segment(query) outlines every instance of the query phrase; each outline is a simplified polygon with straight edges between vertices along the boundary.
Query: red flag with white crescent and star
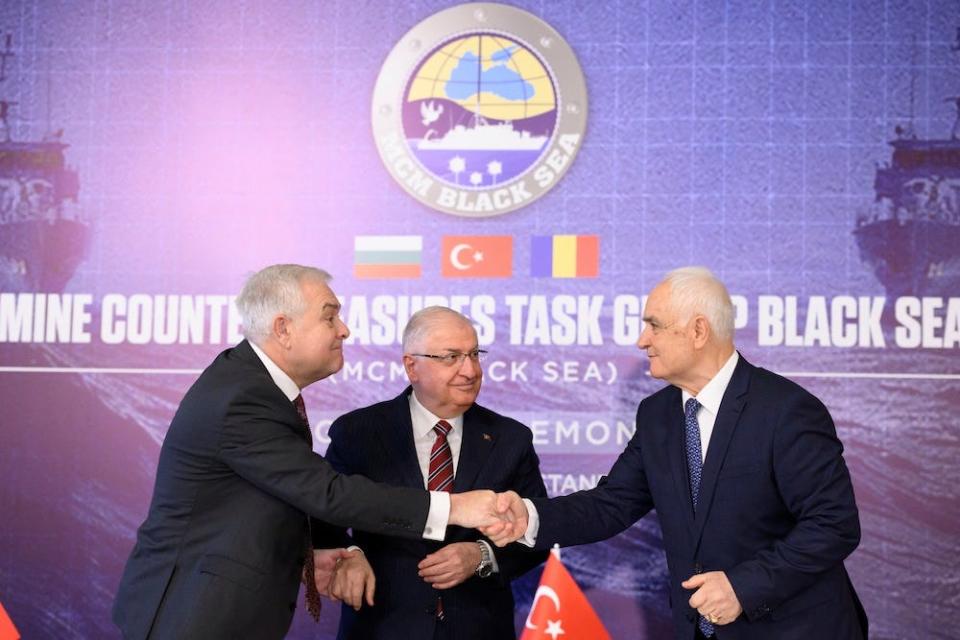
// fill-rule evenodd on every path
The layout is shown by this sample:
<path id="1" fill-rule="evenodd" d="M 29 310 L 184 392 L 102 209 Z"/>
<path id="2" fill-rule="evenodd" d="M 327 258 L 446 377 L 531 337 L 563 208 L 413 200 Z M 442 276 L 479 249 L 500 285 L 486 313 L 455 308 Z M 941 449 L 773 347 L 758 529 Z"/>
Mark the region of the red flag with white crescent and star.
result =
<path id="1" fill-rule="evenodd" d="M 1 603 L 0 606 L 0 640 L 19 640 L 21 637 Z"/>
<path id="2" fill-rule="evenodd" d="M 442 240 L 441 253 L 441 275 L 445 278 L 503 278 L 512 276 L 512 257 L 513 241 L 511 236 L 444 236 Z"/>
<path id="3" fill-rule="evenodd" d="M 610 636 L 585 596 L 555 553 L 551 553 L 544 569 L 539 586 L 534 597 L 524 630 L 520 640 L 610 640 Z"/>

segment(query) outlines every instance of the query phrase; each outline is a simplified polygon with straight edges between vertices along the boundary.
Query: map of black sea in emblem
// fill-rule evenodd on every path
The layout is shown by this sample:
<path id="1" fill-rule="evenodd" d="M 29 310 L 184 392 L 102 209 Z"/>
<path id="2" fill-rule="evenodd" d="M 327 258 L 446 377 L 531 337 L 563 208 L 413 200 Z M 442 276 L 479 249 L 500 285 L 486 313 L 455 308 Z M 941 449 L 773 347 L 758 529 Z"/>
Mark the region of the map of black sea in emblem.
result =
<path id="1" fill-rule="evenodd" d="M 555 87 L 547 68 L 532 51 L 517 41 L 499 34 L 473 34 L 448 41 L 429 53 L 408 82 L 403 107 L 404 133 L 411 152 L 424 168 L 441 180 L 461 188 L 485 188 L 509 181 L 522 174 L 538 160 L 552 136 L 557 120 Z"/>

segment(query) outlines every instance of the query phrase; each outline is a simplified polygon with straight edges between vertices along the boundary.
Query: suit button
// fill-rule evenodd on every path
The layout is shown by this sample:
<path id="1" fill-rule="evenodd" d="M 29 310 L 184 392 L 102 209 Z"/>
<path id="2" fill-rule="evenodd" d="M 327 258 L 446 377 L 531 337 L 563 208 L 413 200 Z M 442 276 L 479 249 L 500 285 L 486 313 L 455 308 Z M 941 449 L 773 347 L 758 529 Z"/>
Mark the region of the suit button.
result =
<path id="1" fill-rule="evenodd" d="M 702 573 L 702 567 L 701 563 L 697 562 L 695 565 L 694 570 L 694 574 L 698 574 Z"/>

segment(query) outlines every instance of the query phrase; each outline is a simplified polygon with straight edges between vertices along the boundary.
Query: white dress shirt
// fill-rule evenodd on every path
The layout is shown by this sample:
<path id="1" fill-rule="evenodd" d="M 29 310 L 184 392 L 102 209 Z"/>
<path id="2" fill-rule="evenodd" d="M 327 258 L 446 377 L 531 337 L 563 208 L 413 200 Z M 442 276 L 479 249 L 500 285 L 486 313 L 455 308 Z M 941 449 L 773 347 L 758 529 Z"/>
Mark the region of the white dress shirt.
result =
<path id="1" fill-rule="evenodd" d="M 705 460 L 709 443 L 723 396 L 730 381 L 739 358 L 738 354 L 735 350 L 721 368 L 695 397 L 701 405 L 698 410 L 697 417 L 700 428 L 701 450 L 703 460 Z M 524 502 L 528 511 L 528 524 L 526 534 L 518 541 L 530 547 L 534 546 L 539 529 L 539 515 L 532 501 L 525 498 Z M 681 400 L 682 398 L 681 411 L 683 411 L 686 401 L 693 396 L 686 391 L 682 389 Z"/>
<path id="2" fill-rule="evenodd" d="M 444 539 L 449 518 L 450 506 L 449 494 L 445 492 L 430 492 L 430 503 L 427 520 L 423 532 L 422 537 L 433 540 L 440 541 Z M 271 378 L 289 400 L 293 402 L 301 392 L 296 383 L 254 343 L 248 341 L 253 350 L 263 363 Z M 459 453 L 459 440 L 456 448 Z M 456 469 L 456 456 L 453 463 Z M 310 429 L 312 439 L 312 429 Z M 462 417 L 460 421 L 462 426 Z"/>

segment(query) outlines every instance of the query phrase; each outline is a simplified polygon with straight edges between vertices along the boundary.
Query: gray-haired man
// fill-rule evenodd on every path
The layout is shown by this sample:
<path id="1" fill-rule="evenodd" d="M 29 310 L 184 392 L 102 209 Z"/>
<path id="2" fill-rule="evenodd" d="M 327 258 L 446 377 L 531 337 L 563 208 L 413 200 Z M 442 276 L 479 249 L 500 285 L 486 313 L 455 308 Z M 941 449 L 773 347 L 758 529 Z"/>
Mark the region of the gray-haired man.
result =
<path id="1" fill-rule="evenodd" d="M 443 539 L 447 523 L 470 527 L 494 522 L 492 491 L 451 495 L 378 485 L 364 478 L 340 476 L 313 451 L 299 390 L 339 370 L 343 366 L 342 342 L 350 333 L 339 317 L 340 304 L 328 285 L 329 275 L 318 269 L 294 265 L 273 265 L 251 276 L 237 301 L 247 340 L 219 355 L 192 386 L 180 404 L 161 449 L 153 498 L 122 578 L 112 616 L 126 638 L 282 638 L 290 626 L 309 540 L 307 515 L 342 526 L 409 538 Z M 321 565 L 335 563 L 336 556 L 314 555 Z"/>

